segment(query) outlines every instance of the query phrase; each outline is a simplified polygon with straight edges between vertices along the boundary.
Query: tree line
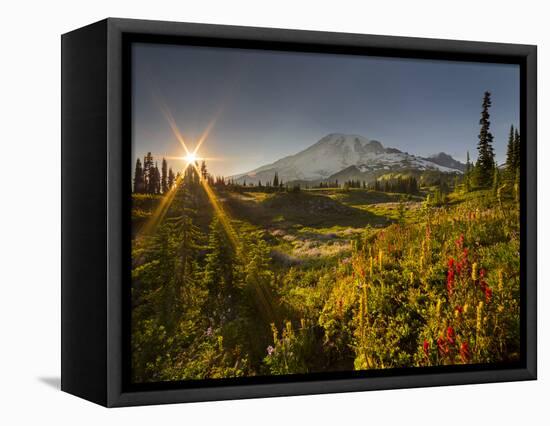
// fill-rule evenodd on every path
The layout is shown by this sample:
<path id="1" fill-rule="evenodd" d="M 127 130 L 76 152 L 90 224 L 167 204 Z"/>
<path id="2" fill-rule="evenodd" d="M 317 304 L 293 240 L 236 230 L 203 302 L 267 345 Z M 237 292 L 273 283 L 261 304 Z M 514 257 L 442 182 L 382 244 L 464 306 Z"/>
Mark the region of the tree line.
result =
<path id="1" fill-rule="evenodd" d="M 142 163 L 140 158 L 137 158 L 134 171 L 133 188 L 133 193 L 146 194 L 166 194 L 174 185 L 178 176 L 173 172 L 172 167 L 168 168 L 166 158 L 162 159 L 161 169 L 158 168 L 158 162 L 154 161 L 153 155 L 149 152 L 145 155 Z"/>
<path id="2" fill-rule="evenodd" d="M 417 179 L 413 176 L 405 177 L 398 176 L 397 178 L 393 179 L 386 179 L 380 180 L 376 179 L 374 183 L 370 185 L 370 189 L 381 192 L 416 194 L 419 192 L 419 187 Z"/>

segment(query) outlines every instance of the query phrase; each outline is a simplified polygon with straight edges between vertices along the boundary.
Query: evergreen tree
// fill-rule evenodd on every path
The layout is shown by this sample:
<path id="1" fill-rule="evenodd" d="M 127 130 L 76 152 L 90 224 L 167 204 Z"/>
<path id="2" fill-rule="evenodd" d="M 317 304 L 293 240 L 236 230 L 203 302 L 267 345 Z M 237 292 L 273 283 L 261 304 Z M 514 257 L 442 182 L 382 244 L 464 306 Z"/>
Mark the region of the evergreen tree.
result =
<path id="1" fill-rule="evenodd" d="M 172 168 L 169 168 L 168 175 L 168 180 L 167 184 L 168 186 L 168 190 L 172 189 L 174 185 L 175 181 L 175 176 L 173 171 Z"/>
<path id="2" fill-rule="evenodd" d="M 205 160 L 202 160 L 200 169 L 201 175 L 203 180 L 207 180 L 208 176 L 208 173 L 206 164 Z"/>
<path id="3" fill-rule="evenodd" d="M 513 125 L 511 125 L 509 133 L 507 148 L 506 161 L 506 167 L 510 177 L 512 178 L 515 174 L 516 159 L 515 158 L 515 136 L 514 129 Z"/>
<path id="4" fill-rule="evenodd" d="M 139 158 L 137 158 L 136 162 L 134 178 L 134 188 L 133 192 L 136 193 L 143 193 L 145 188 L 144 187 L 144 180 L 142 164 Z"/>
<path id="5" fill-rule="evenodd" d="M 211 303 L 214 313 L 221 313 L 223 307 L 227 302 L 228 297 L 235 291 L 234 285 L 235 275 L 235 251 L 225 231 L 218 218 L 219 217 L 215 217 L 210 225 L 206 259 L 203 278 L 203 285 L 209 291 Z M 220 320 L 220 318 L 215 319 Z"/>
<path id="6" fill-rule="evenodd" d="M 277 188 L 279 185 L 279 181 L 278 174 L 276 171 L 274 177 L 273 182 L 273 186 Z"/>
<path id="7" fill-rule="evenodd" d="M 521 156 L 521 142 L 520 135 L 518 129 L 515 129 L 514 140 L 514 156 L 513 154 L 514 162 L 514 166 L 517 172 L 519 170 L 521 161 L 520 162 Z"/>
<path id="8" fill-rule="evenodd" d="M 150 151 L 146 154 L 143 163 L 143 172 L 144 188 L 144 192 L 149 194 L 154 193 L 154 189 L 152 183 L 154 180 L 154 171 L 153 158 Z"/>
<path id="9" fill-rule="evenodd" d="M 160 172 L 158 168 L 158 163 L 155 163 L 153 176 L 154 174 L 153 187 L 152 185 L 153 190 L 152 193 L 156 194 L 160 194 L 161 190 L 161 176 Z"/>
<path id="10" fill-rule="evenodd" d="M 490 119 L 489 109 L 491 105 L 491 97 L 490 92 L 485 92 L 482 107 L 481 117 L 479 123 L 481 126 L 479 135 L 478 150 L 478 158 L 476 164 L 476 177 L 478 185 L 488 187 L 491 183 L 495 165 L 494 152 L 492 144 L 493 140 L 493 136 L 490 130 Z"/>
<path id="11" fill-rule="evenodd" d="M 169 188 L 168 184 L 168 180 L 167 163 L 165 158 L 163 158 L 162 163 L 161 187 L 161 190 L 163 194 L 167 193 Z"/>

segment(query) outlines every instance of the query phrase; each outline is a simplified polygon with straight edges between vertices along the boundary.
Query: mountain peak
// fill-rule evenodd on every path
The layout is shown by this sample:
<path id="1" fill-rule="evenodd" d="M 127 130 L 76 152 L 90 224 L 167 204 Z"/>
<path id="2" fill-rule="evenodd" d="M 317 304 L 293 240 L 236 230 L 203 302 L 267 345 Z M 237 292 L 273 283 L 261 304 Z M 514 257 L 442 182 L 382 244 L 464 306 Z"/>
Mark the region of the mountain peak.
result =
<path id="1" fill-rule="evenodd" d="M 246 179 L 247 182 L 268 181 L 272 180 L 275 173 L 285 182 L 298 181 L 321 181 L 329 179 L 337 173 L 342 172 L 347 175 L 354 173 L 360 173 L 365 180 L 372 180 L 378 175 L 392 171 L 415 170 L 436 170 L 447 173 L 459 173 L 465 169 L 464 165 L 446 154 L 442 153 L 438 154 L 433 158 L 424 158 L 403 152 L 396 148 L 384 147 L 381 142 L 356 134 L 330 133 L 309 147 L 295 154 L 280 159 L 270 164 L 267 164 L 249 172 L 232 177 L 237 181 Z"/>
<path id="2" fill-rule="evenodd" d="M 450 155 L 444 152 L 440 152 L 427 157 L 426 159 L 435 163 L 441 166 L 448 167 L 454 169 L 460 170 L 461 171 L 465 171 L 466 165 L 456 160 Z"/>
<path id="3" fill-rule="evenodd" d="M 321 139 L 310 148 L 317 146 L 332 146 L 342 148 L 347 148 L 359 153 L 370 152 L 379 153 L 384 152 L 384 147 L 378 140 L 370 140 L 363 136 L 355 134 L 331 133 Z"/>

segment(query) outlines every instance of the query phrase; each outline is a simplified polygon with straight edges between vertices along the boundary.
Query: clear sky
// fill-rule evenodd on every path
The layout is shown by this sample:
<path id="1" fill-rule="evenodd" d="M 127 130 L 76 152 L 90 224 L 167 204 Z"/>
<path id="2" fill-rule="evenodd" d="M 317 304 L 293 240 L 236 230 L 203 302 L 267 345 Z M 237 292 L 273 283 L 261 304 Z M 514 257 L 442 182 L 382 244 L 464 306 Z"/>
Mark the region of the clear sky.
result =
<path id="1" fill-rule="evenodd" d="M 467 149 L 473 161 L 477 156 L 476 148 L 482 97 L 485 90 L 492 92 L 491 126 L 498 163 L 504 162 L 509 126 L 519 126 L 519 66 L 412 59 L 395 59 L 346 55 L 183 46 L 138 43 L 133 46 L 133 160 L 151 150 L 155 158 L 181 156 L 184 152 L 171 130 L 162 108 L 169 109 L 191 150 L 209 124 L 215 122 L 199 152 L 200 156 L 210 158 L 209 170 L 215 174 L 230 175 L 245 172 L 307 148 L 329 133 L 358 134 L 412 154 L 426 156 L 443 151 L 464 162 Z M 176 170 L 184 166 L 183 162 L 167 160 Z"/>

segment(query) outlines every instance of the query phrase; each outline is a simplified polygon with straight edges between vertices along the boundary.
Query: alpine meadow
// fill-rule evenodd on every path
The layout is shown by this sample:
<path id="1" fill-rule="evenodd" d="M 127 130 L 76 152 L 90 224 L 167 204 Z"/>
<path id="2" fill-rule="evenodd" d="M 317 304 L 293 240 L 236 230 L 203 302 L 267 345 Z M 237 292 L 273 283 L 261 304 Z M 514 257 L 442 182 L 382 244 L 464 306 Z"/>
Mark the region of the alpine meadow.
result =
<path id="1" fill-rule="evenodd" d="M 205 62 L 229 53 L 213 51 L 208 59 L 174 49 L 168 53 L 147 52 L 147 45 L 136 61 L 146 63 L 155 85 L 149 92 L 136 64 L 134 109 L 131 210 L 131 381 L 142 383 L 457 365 L 511 363 L 520 360 L 520 166 L 521 138 L 515 88 L 510 98 L 505 77 L 490 85 L 473 72 L 464 78 L 428 75 L 423 71 L 376 71 L 380 58 L 364 64 L 350 57 L 349 76 L 327 62 L 307 68 L 317 56 L 275 57 L 279 63 L 259 68 L 269 59 L 261 56 L 257 67 L 252 56 L 233 63 L 222 57 L 224 65 L 207 67 Z M 409 101 L 399 96 L 414 77 L 423 93 Z M 185 72 L 156 71 L 157 56 L 166 55 L 167 67 Z M 225 106 L 218 108 L 216 89 L 231 86 L 219 96 Z M 424 71 L 440 65 L 415 60 Z M 194 72 L 194 62 L 209 70 L 203 73 Z M 384 65 L 397 70 L 402 65 L 395 60 Z M 178 56 L 189 62 L 179 68 Z M 352 100 L 340 102 L 338 93 Z M 486 75 L 500 71 L 496 65 Z"/>

